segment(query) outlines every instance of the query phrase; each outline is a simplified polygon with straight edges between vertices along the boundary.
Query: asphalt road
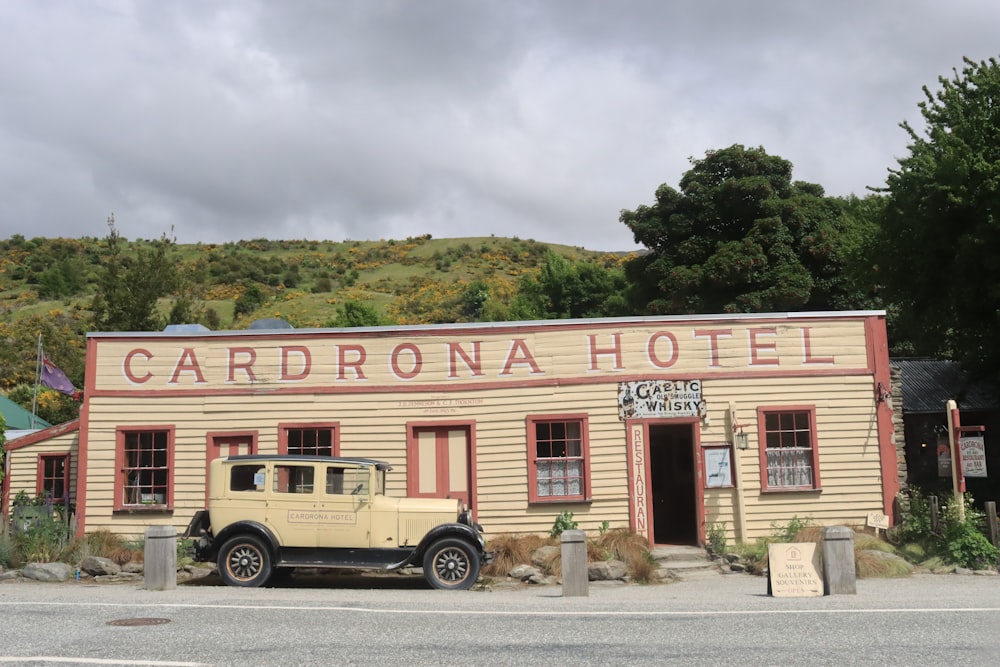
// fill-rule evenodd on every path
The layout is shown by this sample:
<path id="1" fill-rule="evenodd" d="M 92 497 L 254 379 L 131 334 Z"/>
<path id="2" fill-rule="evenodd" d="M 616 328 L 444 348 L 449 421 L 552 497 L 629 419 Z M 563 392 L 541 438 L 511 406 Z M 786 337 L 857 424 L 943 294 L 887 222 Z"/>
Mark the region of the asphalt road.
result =
<path id="1" fill-rule="evenodd" d="M 857 594 L 812 598 L 773 598 L 766 594 L 766 579 L 744 575 L 721 576 L 708 580 L 660 585 L 592 585 L 586 597 L 562 597 L 561 587 L 496 588 L 489 591 L 448 592 L 428 589 L 420 577 L 302 580 L 283 588 L 241 589 L 220 586 L 213 578 L 167 591 L 148 591 L 135 584 L 4 582 L 0 585 L 0 665 L 397 665 L 728 665 L 1000 665 L 1000 577 L 920 574 L 903 580 L 860 580 Z"/>

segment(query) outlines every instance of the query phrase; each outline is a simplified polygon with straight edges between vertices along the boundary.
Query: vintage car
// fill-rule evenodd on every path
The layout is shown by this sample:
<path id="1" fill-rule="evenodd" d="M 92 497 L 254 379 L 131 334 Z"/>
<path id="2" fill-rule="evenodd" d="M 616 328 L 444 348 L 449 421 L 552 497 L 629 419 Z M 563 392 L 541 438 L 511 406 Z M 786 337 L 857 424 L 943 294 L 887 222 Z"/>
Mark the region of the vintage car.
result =
<path id="1" fill-rule="evenodd" d="M 372 459 L 289 455 L 249 455 L 215 459 L 209 466 L 207 508 L 196 513 L 183 536 L 194 539 L 194 559 L 217 563 L 219 574 L 228 585 L 259 587 L 296 567 L 393 571 L 406 567 L 420 567 L 431 586 L 442 589 L 469 589 L 477 581 L 481 565 L 490 561 L 493 554 L 486 552 L 482 530 L 459 500 L 432 498 L 392 498 L 385 495 L 388 463 Z"/>

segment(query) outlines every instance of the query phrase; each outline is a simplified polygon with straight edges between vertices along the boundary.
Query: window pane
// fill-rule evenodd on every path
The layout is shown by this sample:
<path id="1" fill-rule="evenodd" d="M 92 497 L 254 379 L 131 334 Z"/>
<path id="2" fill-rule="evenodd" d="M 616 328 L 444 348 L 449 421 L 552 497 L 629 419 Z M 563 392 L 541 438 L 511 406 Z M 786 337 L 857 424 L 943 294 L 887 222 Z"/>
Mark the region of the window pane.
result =
<path id="1" fill-rule="evenodd" d="M 124 484 L 123 495 L 123 503 L 129 505 L 163 505 L 167 503 L 169 484 L 169 448 L 167 431 L 137 431 L 125 433 L 123 437 Z"/>
<path id="2" fill-rule="evenodd" d="M 768 487 L 814 487 L 814 482 L 811 413 L 807 411 L 770 412 L 765 415 L 766 478 Z"/>
<path id="3" fill-rule="evenodd" d="M 538 421 L 534 423 L 536 490 L 538 497 L 579 497 L 585 495 L 583 448 L 582 430 L 584 425 L 579 419 L 570 421 Z"/>

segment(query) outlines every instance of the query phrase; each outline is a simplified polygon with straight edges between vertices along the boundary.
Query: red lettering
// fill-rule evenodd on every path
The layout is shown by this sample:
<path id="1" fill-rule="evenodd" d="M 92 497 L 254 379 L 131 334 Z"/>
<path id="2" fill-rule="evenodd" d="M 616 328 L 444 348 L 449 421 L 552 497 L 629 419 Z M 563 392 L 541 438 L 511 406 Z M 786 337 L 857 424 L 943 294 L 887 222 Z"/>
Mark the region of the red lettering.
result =
<path id="1" fill-rule="evenodd" d="M 153 376 L 152 372 L 147 372 L 141 377 L 136 375 L 132 369 L 132 364 L 135 357 L 143 356 L 147 362 L 153 358 L 152 353 L 144 349 L 134 349 L 127 353 L 123 362 L 123 373 L 128 380 L 136 384 L 141 384 L 150 380 Z"/>
<path id="2" fill-rule="evenodd" d="M 803 362 L 805 364 L 833 364 L 835 360 L 834 356 L 822 357 L 813 357 L 811 347 L 810 332 L 810 328 L 803 326 L 802 331 L 804 355 Z"/>
<path id="3" fill-rule="evenodd" d="M 694 330 L 694 338 L 700 338 L 707 337 L 709 340 L 709 346 L 710 358 L 709 367 L 720 367 L 719 358 L 718 339 L 723 336 L 728 337 L 732 336 L 732 329 L 720 329 L 718 330 Z"/>
<path id="4" fill-rule="evenodd" d="M 530 366 L 532 373 L 542 373 L 532 355 L 528 349 L 524 339 L 513 339 L 505 363 L 500 375 L 512 375 L 512 366 L 525 364 Z"/>
<path id="5" fill-rule="evenodd" d="M 281 360 L 279 376 L 279 381 L 299 381 L 304 379 L 309 375 L 311 368 L 311 354 L 308 348 L 304 346 L 283 346 L 281 349 Z M 299 371 L 294 373 L 289 370 L 289 358 L 290 354 L 297 354 L 301 355 L 301 366 Z"/>
<path id="6" fill-rule="evenodd" d="M 623 367 L 622 363 L 621 344 L 621 333 L 616 333 L 612 335 L 612 345 L 608 348 L 598 348 L 596 345 L 596 335 L 588 335 L 589 343 L 590 366 L 589 370 L 594 371 L 599 370 L 597 356 L 614 355 L 614 363 L 613 370 L 621 370 Z"/>
<path id="7" fill-rule="evenodd" d="M 471 357 L 461 346 L 461 344 L 452 342 L 448 344 L 449 362 L 449 367 L 448 378 L 458 378 L 457 365 L 457 361 L 459 357 L 464 363 L 466 368 L 471 372 L 472 376 L 483 376 L 481 364 L 480 348 L 481 344 L 478 340 L 472 343 L 473 348 Z"/>
<path id="8" fill-rule="evenodd" d="M 247 380 L 250 382 L 256 381 L 256 377 L 252 367 L 256 359 L 256 352 L 255 348 L 240 347 L 228 349 L 228 370 L 227 381 L 231 383 L 235 382 L 235 374 L 236 370 L 241 370 L 245 372 Z M 246 355 L 246 361 L 237 361 L 237 355 Z"/>
<path id="9" fill-rule="evenodd" d="M 777 332 L 775 328 L 771 327 L 765 327 L 761 328 L 748 330 L 750 350 L 750 365 L 780 365 L 780 360 L 776 357 L 761 358 L 758 354 L 762 351 L 776 352 L 777 348 L 777 344 L 775 340 L 771 340 L 766 342 L 759 340 L 758 336 L 776 336 Z"/>
<path id="10" fill-rule="evenodd" d="M 391 353 L 390 362 L 391 369 L 394 374 L 401 379 L 408 380 L 414 378 L 420 373 L 422 366 L 422 355 L 418 347 L 412 343 L 401 343 L 394 348 Z M 403 371 L 399 365 L 399 355 L 403 352 L 409 352 L 412 356 L 412 365 L 410 371 Z"/>
<path id="11" fill-rule="evenodd" d="M 658 368 L 668 368 L 674 365 L 678 361 L 679 353 L 678 342 L 675 335 L 670 332 L 664 331 L 655 333 L 651 336 L 647 344 L 647 355 L 652 365 Z M 665 338 L 669 342 L 670 348 L 669 358 L 665 361 L 659 357 L 656 351 L 656 346 L 661 338 Z"/>
<path id="12" fill-rule="evenodd" d="M 363 371 L 362 367 L 366 360 L 366 351 L 364 347 L 359 345 L 343 345 L 338 347 L 338 367 L 337 380 L 346 380 L 346 369 L 350 368 L 354 370 L 355 379 L 362 380 L 367 378 Z M 347 358 L 348 353 L 356 355 L 352 361 Z"/>
<path id="13" fill-rule="evenodd" d="M 194 373 L 195 377 L 195 382 L 204 384 L 205 380 L 193 348 L 184 348 L 176 364 L 169 383 L 174 384 L 178 382 L 181 373 Z"/>

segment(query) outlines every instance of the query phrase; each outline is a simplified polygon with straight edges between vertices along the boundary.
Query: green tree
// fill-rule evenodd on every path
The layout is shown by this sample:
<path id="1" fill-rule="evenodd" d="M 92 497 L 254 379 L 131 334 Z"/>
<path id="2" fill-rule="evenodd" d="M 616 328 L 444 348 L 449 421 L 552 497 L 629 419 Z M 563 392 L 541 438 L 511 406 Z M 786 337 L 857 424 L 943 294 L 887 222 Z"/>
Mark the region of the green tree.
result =
<path id="1" fill-rule="evenodd" d="M 325 325 L 335 327 L 357 327 L 380 326 L 390 323 L 380 315 L 376 308 L 370 304 L 354 300 L 349 300 L 337 308 L 336 317 Z"/>
<path id="2" fill-rule="evenodd" d="M 763 148 L 732 147 L 708 152 L 705 158 L 692 161 L 693 167 L 681 179 L 679 191 L 665 184 L 657 188 L 655 204 L 622 211 L 620 220 L 632 230 L 635 240 L 649 249 L 626 264 L 626 274 L 630 283 L 632 304 L 636 310 L 653 314 L 684 314 L 714 312 L 755 312 L 833 309 L 846 304 L 838 241 L 845 221 L 842 200 L 825 197 L 821 185 L 792 180 L 792 163 L 777 156 L 768 155 Z"/>
<path id="3" fill-rule="evenodd" d="M 591 261 L 572 261 L 552 251 L 546 250 L 539 274 L 525 274 L 519 281 L 517 291 L 506 312 L 510 319 L 520 320 L 576 318 L 628 315 L 628 305 L 625 298 L 626 284 L 624 273 L 619 267 L 605 267 Z M 487 314 L 492 315 L 482 319 L 495 319 L 487 308 Z"/>
<path id="4" fill-rule="evenodd" d="M 1000 66 L 995 58 L 979 63 L 965 58 L 963 70 L 938 79 L 940 87 L 935 93 L 924 86 L 925 99 L 918 105 L 925 124 L 920 133 L 906 122 L 900 124 L 909 137 L 908 154 L 898 160 L 898 167 L 890 170 L 885 190 L 887 198 L 877 245 L 878 271 L 886 299 L 898 314 L 896 321 L 899 337 L 911 343 L 913 353 L 954 358 L 984 373 L 1000 376 L 1000 348 L 995 344 L 1000 334 L 1000 224 Z"/>
<path id="5" fill-rule="evenodd" d="M 99 273 L 97 291 L 91 306 L 94 328 L 98 331 L 155 331 L 163 328 L 165 320 L 157 311 L 157 300 L 172 293 L 177 284 L 177 268 L 170 252 L 174 244 L 166 235 L 155 241 L 134 244 L 134 253 L 128 254 L 127 241 L 118 234 L 113 216 L 108 219 L 109 233 L 105 240 L 105 256 Z"/>

